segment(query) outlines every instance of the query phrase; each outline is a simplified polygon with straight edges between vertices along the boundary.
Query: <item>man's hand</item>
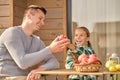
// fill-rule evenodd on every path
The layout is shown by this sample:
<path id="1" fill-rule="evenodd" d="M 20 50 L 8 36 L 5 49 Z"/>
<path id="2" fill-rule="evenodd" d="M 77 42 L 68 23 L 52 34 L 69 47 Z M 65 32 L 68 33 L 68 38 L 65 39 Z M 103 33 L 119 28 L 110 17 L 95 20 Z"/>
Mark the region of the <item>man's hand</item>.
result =
<path id="1" fill-rule="evenodd" d="M 52 53 L 59 53 L 63 51 L 67 46 L 69 43 L 70 45 L 70 40 L 68 38 L 60 39 L 62 40 L 58 39 L 61 38 L 59 36 L 56 38 L 55 39 L 49 46 L 50 50 L 51 48 Z"/>
<path id="2" fill-rule="evenodd" d="M 40 74 L 36 72 L 42 71 L 46 70 L 45 69 L 41 67 L 38 68 L 33 70 L 28 74 L 28 75 L 26 80 L 33 80 L 40 79 L 41 78 L 41 74 Z"/>

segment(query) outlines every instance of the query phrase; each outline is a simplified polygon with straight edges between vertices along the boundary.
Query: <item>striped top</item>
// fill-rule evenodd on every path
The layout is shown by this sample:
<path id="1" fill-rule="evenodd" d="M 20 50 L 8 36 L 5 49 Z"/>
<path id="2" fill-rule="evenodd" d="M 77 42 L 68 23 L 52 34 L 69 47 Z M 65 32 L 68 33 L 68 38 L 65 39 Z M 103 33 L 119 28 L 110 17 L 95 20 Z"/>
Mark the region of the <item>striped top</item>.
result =
<path id="1" fill-rule="evenodd" d="M 65 65 L 66 69 L 73 69 L 74 57 L 73 59 L 72 52 L 73 52 L 78 56 L 80 56 L 82 54 L 90 55 L 91 54 L 95 54 L 94 50 L 91 48 L 87 46 L 75 46 L 75 50 L 73 51 L 70 50 L 70 48 L 67 52 L 66 60 L 66 64 Z M 68 78 L 68 80 L 84 80 L 84 77 L 88 78 L 86 79 L 89 80 L 95 80 L 95 78 L 93 77 L 91 77 L 91 75 L 86 76 L 74 75 L 69 75 Z"/>
<path id="2" fill-rule="evenodd" d="M 90 54 L 95 54 L 94 50 L 91 48 L 87 46 L 75 46 L 75 50 L 74 53 L 78 56 L 80 56 L 81 54 L 92 55 Z M 73 50 L 72 52 L 70 49 L 67 51 L 66 62 L 66 66 L 65 64 L 66 69 L 73 69 L 73 65 L 74 59 L 71 54 L 72 54 Z"/>

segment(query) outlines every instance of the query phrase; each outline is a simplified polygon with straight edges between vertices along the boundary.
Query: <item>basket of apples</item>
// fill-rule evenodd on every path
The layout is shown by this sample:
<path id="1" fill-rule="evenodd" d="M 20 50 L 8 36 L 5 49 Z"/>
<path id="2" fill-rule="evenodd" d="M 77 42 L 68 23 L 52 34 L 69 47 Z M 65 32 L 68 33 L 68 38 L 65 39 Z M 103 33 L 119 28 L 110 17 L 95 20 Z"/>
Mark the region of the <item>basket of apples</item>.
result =
<path id="1" fill-rule="evenodd" d="M 102 64 L 100 60 L 98 58 L 96 54 L 92 54 L 88 56 L 84 54 L 83 54 L 79 56 L 78 57 L 76 61 L 75 59 L 74 65 L 74 69 L 79 72 L 98 72 L 99 71 Z"/>

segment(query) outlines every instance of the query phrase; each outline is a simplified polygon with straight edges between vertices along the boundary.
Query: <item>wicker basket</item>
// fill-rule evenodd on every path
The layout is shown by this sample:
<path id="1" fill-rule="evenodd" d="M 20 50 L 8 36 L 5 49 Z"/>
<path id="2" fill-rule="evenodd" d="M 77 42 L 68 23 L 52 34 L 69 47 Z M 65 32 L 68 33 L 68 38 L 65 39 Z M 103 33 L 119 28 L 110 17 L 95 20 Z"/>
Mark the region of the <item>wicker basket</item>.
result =
<path id="1" fill-rule="evenodd" d="M 86 65 L 74 64 L 74 70 L 80 72 L 98 72 L 100 70 L 101 66 L 100 64 L 92 64 Z"/>

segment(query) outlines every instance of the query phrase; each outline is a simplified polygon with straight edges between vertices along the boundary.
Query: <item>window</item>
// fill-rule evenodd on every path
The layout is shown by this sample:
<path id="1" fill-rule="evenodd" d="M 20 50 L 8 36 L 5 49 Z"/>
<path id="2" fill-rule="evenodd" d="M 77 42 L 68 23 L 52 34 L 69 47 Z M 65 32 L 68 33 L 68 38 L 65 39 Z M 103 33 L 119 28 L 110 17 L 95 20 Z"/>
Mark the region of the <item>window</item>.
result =
<path id="1" fill-rule="evenodd" d="M 119 56 L 120 50 L 120 19 L 120 4 L 119 6 L 120 0 L 71 0 L 71 4 L 72 16 L 71 14 L 72 22 L 78 23 L 76 24 L 79 26 L 85 26 L 90 30 L 91 34 L 91 41 L 92 45 L 98 56 L 99 56 L 103 63 L 106 61 L 105 55 L 106 57 L 107 53 L 117 53 Z M 71 27 L 74 28 L 74 26 Z"/>

